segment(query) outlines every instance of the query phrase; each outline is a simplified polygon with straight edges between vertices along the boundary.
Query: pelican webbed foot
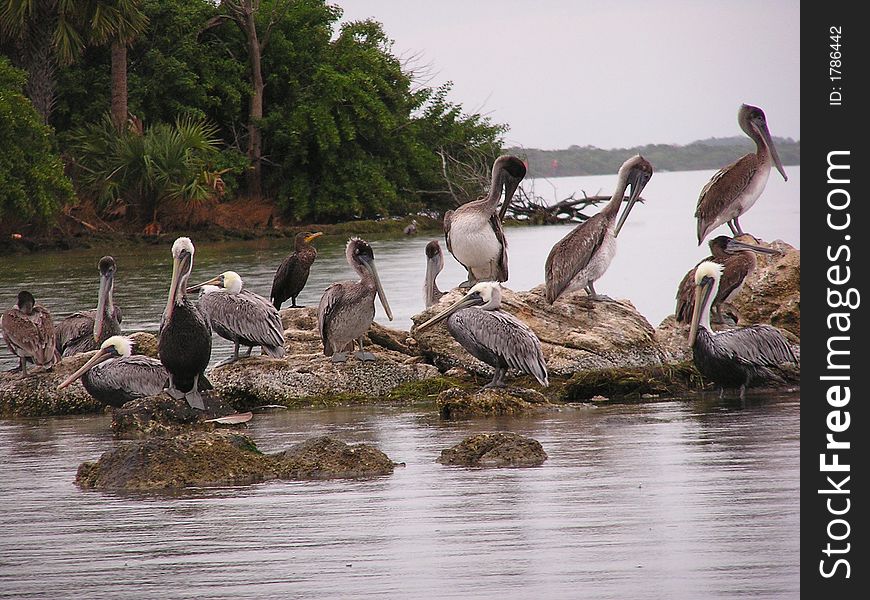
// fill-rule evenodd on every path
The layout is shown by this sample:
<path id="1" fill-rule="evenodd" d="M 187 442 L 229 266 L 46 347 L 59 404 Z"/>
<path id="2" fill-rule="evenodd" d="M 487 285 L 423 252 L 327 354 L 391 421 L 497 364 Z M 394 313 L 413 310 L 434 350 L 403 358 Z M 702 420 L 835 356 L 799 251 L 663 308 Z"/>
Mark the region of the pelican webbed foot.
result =
<path id="1" fill-rule="evenodd" d="M 337 352 L 332 355 L 330 359 L 332 363 L 343 363 L 347 362 L 348 358 L 348 354 L 345 352 Z"/>
<path id="2" fill-rule="evenodd" d="M 235 356 L 231 356 L 216 364 L 215 367 L 225 366 L 233 363 L 237 361 L 239 357 Z"/>
<path id="3" fill-rule="evenodd" d="M 372 361 L 376 361 L 377 357 L 373 353 L 366 351 L 361 350 L 355 354 L 356 358 L 362 361 L 370 362 Z"/>

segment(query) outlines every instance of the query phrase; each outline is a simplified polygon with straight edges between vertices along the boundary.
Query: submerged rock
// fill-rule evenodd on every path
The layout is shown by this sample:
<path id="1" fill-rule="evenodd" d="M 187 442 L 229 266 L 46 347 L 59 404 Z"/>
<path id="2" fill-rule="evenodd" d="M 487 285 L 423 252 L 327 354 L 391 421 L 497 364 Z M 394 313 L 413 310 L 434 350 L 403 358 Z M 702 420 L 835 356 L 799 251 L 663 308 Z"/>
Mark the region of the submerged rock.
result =
<path id="1" fill-rule="evenodd" d="M 206 410 L 191 408 L 185 399 L 175 399 L 164 393 L 127 402 L 123 407 L 114 410 L 112 414 L 112 431 L 119 436 L 166 435 L 174 435 L 194 428 L 199 429 L 212 430 L 220 426 L 214 423 L 207 423 L 203 421 L 232 414 L 237 412 L 217 394 L 209 390 L 202 394 Z"/>
<path id="2" fill-rule="evenodd" d="M 758 255 L 758 267 L 744 282 L 743 288 L 733 303 L 739 313 L 741 326 L 762 323 L 767 323 L 789 332 L 795 336 L 792 342 L 799 340 L 800 336 L 800 251 L 780 239 L 770 243 L 759 242 L 759 245 L 780 250 L 784 255 Z"/>
<path id="3" fill-rule="evenodd" d="M 329 436 L 321 436 L 301 442 L 282 452 L 272 455 L 277 464 L 276 468 L 279 478 L 294 480 L 310 480 L 344 478 L 363 478 L 392 474 L 395 464 L 389 457 L 371 444 L 350 445 Z"/>
<path id="4" fill-rule="evenodd" d="M 547 460 L 548 456 L 538 441 L 515 433 L 504 432 L 489 434 L 480 434 L 471 436 L 451 448 L 443 450 L 437 462 L 447 465 L 491 467 L 509 467 L 538 466 Z"/>
<path id="5" fill-rule="evenodd" d="M 76 484 L 87 489 L 139 491 L 177 489 L 186 487 L 249 484 L 275 479 L 298 480 L 372 477 L 392 474 L 395 465 L 387 456 L 369 444 L 348 445 L 328 436 L 313 438 L 276 454 L 262 454 L 249 436 L 234 432 L 215 431 L 211 432 L 190 432 L 172 437 L 152 437 L 142 440 L 122 442 L 114 449 L 104 453 L 97 462 L 85 462 L 77 469 Z"/>
<path id="6" fill-rule="evenodd" d="M 525 322 L 540 337 L 549 375 L 568 376 L 579 370 L 623 366 L 641 366 L 663 363 L 665 354 L 656 339 L 651 324 L 627 301 L 592 301 L 583 291 L 564 295 L 552 305 L 547 303 L 543 294 L 543 285 L 526 292 L 515 292 L 503 287 L 501 308 Z M 492 369 L 466 352 L 450 335 L 445 325 L 440 324 L 419 334 L 414 327 L 411 334 L 418 343 L 421 354 L 444 371 L 458 367 L 478 375 L 492 377 Z M 461 292 L 454 290 L 441 299 L 439 303 L 412 318 L 416 326 L 430 318 L 460 297 Z"/>
<path id="7" fill-rule="evenodd" d="M 482 416 L 493 416 L 516 415 L 546 410 L 558 410 L 558 406 L 551 403 L 539 392 L 524 388 L 510 387 L 508 388 L 494 388 L 478 390 L 468 390 L 457 388 L 452 388 L 440 393 L 436 400 L 436 406 L 440 415 L 444 419 L 459 419 Z"/>

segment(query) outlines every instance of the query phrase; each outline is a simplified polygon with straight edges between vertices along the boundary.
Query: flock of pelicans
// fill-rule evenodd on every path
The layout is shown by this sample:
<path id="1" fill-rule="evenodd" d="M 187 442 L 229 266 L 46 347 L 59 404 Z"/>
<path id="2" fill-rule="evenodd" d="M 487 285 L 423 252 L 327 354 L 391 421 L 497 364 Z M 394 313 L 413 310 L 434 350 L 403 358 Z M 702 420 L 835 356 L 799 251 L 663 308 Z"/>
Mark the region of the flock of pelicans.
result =
<path id="1" fill-rule="evenodd" d="M 198 285 L 189 286 L 195 250 L 190 238 L 179 237 L 172 246 L 173 266 L 168 297 L 158 333 L 158 359 L 132 354 L 132 340 L 121 335 L 121 314 L 111 301 L 116 263 L 110 256 L 99 260 L 100 282 L 97 309 L 75 313 L 56 324 L 28 291 L 20 291 L 16 305 L 2 315 L 2 332 L 10 351 L 20 358 L 17 369 L 26 377 L 28 362 L 50 370 L 62 357 L 98 350 L 87 362 L 60 385 L 62 389 L 81 377 L 87 392 L 111 406 L 163 391 L 200 409 L 205 408 L 201 392 L 212 388 L 204 373 L 211 357 L 212 331 L 236 344 L 230 362 L 239 359 L 240 348 L 260 346 L 265 356 L 284 357 L 284 334 L 278 310 L 288 299 L 294 308 L 317 254 L 311 243 L 320 232 L 297 234 L 294 252 L 284 260 L 275 273 L 270 300 L 246 290 L 239 275 L 231 270 Z M 494 162 L 489 193 L 444 214 L 444 231 L 448 251 L 467 269 L 467 280 L 459 285 L 468 293 L 415 329 L 421 332 L 445 320 L 449 333 L 471 354 L 494 368 L 494 377 L 486 387 L 503 387 L 509 368 L 526 373 L 546 387 L 549 378 L 539 339 L 523 321 L 500 310 L 501 282 L 508 281 L 508 252 L 502 221 L 514 193 L 527 170 L 523 162 L 514 156 L 501 156 Z M 721 322 L 720 306 L 737 294 L 743 281 L 756 267 L 755 253 L 777 252 L 720 235 L 709 242 L 712 255 L 694 267 L 680 283 L 676 313 L 678 321 L 690 323 L 689 341 L 699 372 L 723 387 L 739 387 L 741 399 L 748 384 L 782 381 L 780 367 L 798 360 L 778 329 L 764 324 L 713 332 L 710 312 Z M 545 264 L 545 297 L 551 305 L 568 292 L 585 289 L 591 301 L 611 301 L 594 287 L 614 258 L 618 234 L 653 173 L 653 166 L 641 156 L 631 157 L 621 166 L 611 201 L 597 214 L 583 222 L 552 247 Z M 761 195 L 773 165 L 787 179 L 761 109 L 743 104 L 738 113 L 739 126 L 756 143 L 756 150 L 717 172 L 701 192 L 696 211 L 698 244 L 719 225 L 728 224 L 735 238 L 743 233 L 738 220 Z M 357 360 L 376 360 L 361 342 L 374 319 L 376 295 L 390 320 L 393 316 L 378 274 L 372 246 L 360 238 L 352 238 L 346 246 L 346 258 L 360 280 L 334 283 L 325 290 L 318 307 L 318 329 L 325 354 L 334 362 L 348 361 L 348 350 L 357 345 Z M 425 306 L 437 305 L 443 295 L 435 281 L 445 262 L 437 240 L 426 245 Z M 629 199 L 620 214 L 627 190 Z M 189 294 L 197 292 L 196 305 Z"/>

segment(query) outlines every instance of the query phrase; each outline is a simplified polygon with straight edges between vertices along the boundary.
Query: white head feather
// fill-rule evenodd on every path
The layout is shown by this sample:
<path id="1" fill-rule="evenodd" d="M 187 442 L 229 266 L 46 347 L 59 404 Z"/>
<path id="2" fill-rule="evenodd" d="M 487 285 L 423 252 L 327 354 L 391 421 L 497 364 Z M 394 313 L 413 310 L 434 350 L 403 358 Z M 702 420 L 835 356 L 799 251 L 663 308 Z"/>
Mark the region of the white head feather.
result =
<path id="1" fill-rule="evenodd" d="M 230 293 L 235 294 L 241 292 L 243 285 L 242 278 L 234 271 L 227 271 L 222 274 L 223 281 L 222 284 L 224 289 Z"/>
<path id="2" fill-rule="evenodd" d="M 500 306 L 501 296 L 501 288 L 499 283 L 490 281 L 482 281 L 470 288 L 468 294 L 475 293 L 479 293 L 484 303 L 481 307 L 486 310 L 492 310 L 496 309 Z"/>
<path id="3" fill-rule="evenodd" d="M 695 284 L 698 286 L 705 277 L 709 277 L 713 279 L 716 285 L 718 285 L 721 275 L 723 267 L 722 265 L 711 261 L 705 261 L 698 266 L 695 271 Z"/>
<path id="4" fill-rule="evenodd" d="M 126 336 L 117 335 L 110 337 L 103 342 L 100 347 L 101 349 L 105 349 L 112 346 L 118 354 L 125 357 L 131 356 L 134 343 L 132 339 Z"/>
<path id="5" fill-rule="evenodd" d="M 183 250 L 185 250 L 192 255 L 194 254 L 194 246 L 191 240 L 187 237 L 179 237 L 174 241 L 172 248 L 172 257 L 177 258 Z"/>

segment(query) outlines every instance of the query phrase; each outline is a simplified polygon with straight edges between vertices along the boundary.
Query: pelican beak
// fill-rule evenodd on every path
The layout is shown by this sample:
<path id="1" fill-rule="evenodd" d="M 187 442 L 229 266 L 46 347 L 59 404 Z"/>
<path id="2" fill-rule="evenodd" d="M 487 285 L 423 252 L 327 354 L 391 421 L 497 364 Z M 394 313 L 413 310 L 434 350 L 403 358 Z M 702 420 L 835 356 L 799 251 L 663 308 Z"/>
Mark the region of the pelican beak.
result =
<path id="1" fill-rule="evenodd" d="M 114 270 L 110 270 L 100 276 L 100 284 L 94 331 L 94 339 L 99 340 L 102 335 L 104 323 L 104 316 L 113 288 Z"/>
<path id="2" fill-rule="evenodd" d="M 457 311 L 463 308 L 481 305 L 483 302 L 481 297 L 477 292 L 467 294 L 461 298 L 452 305 L 427 321 L 416 327 L 416 332 L 421 332 L 444 320 Z"/>
<path id="3" fill-rule="evenodd" d="M 219 287 L 223 287 L 223 275 L 218 275 L 206 281 L 196 285 L 192 286 L 186 288 L 186 293 L 194 293 L 198 291 L 203 287 L 207 285 L 214 285 Z"/>
<path id="4" fill-rule="evenodd" d="M 733 239 L 728 241 L 726 248 L 726 252 L 730 253 L 734 253 L 746 250 L 762 254 L 777 255 L 783 255 L 781 251 L 764 247 L 763 246 L 750 244 Z"/>
<path id="5" fill-rule="evenodd" d="M 702 308 L 709 300 L 713 287 L 713 280 L 705 277 L 695 288 L 695 292 L 694 305 L 688 342 L 691 348 L 694 344 L 697 336 Z"/>
<path id="6" fill-rule="evenodd" d="M 781 174 L 784 180 L 787 182 L 788 178 L 781 161 L 779 157 L 768 128 L 765 123 L 765 125 L 757 128 L 764 140 L 771 154 L 772 159 L 776 168 Z"/>
<path id="7" fill-rule="evenodd" d="M 180 282 L 189 276 L 190 269 L 192 268 L 192 255 L 185 252 L 178 257 L 173 259 L 173 268 L 169 293 L 166 308 L 164 312 L 164 319 L 169 320 L 172 316 L 179 292 L 179 288 L 184 289 Z"/>
<path id="8" fill-rule="evenodd" d="M 57 389 L 61 390 L 67 387 L 89 370 L 94 366 L 112 357 L 112 351 L 110 347 L 98 351 L 81 367 L 60 384 Z"/>
<path id="9" fill-rule="evenodd" d="M 372 275 L 376 286 L 378 296 L 383 307 L 387 315 L 389 320 L 393 320 L 393 315 L 388 302 L 378 274 L 374 259 L 370 259 L 366 257 L 360 257 L 362 263 Z"/>
<path id="10" fill-rule="evenodd" d="M 309 243 L 313 240 L 323 235 L 323 232 L 315 232 L 310 235 L 306 236 L 304 239 L 305 243 Z"/>
<path id="11" fill-rule="evenodd" d="M 617 237 L 630 212 L 640 196 L 640 194 L 649 180 L 651 176 L 650 174 L 639 170 L 634 170 L 630 176 L 628 184 L 631 188 L 628 204 L 621 215 L 615 229 L 615 235 Z"/>

